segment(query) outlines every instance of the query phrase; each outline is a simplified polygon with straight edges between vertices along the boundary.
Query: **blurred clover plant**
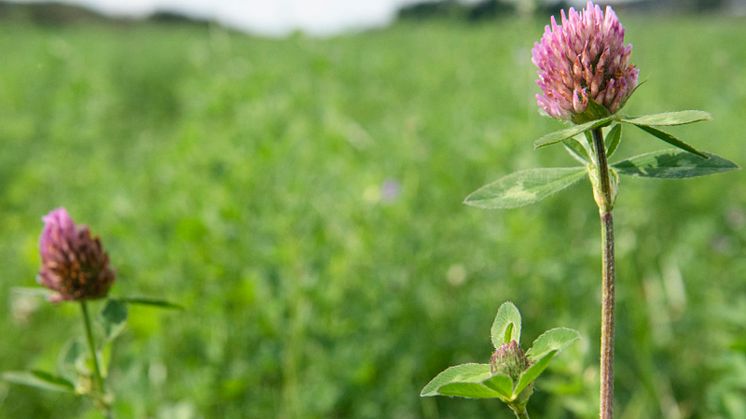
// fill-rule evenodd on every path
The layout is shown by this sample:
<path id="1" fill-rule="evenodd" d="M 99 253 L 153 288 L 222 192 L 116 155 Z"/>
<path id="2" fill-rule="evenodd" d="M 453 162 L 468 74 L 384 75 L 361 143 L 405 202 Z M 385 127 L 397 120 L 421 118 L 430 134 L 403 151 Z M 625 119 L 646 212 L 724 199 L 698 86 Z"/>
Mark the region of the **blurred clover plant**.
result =
<path id="1" fill-rule="evenodd" d="M 639 86 L 638 79 L 639 70 L 629 62 L 632 46 L 624 44 L 624 29 L 611 8 L 602 9 L 590 1 L 580 13 L 571 8 L 568 13 L 561 11 L 561 25 L 552 17 L 541 39 L 533 48 L 532 60 L 538 69 L 538 85 L 543 93 L 536 96 L 539 108 L 548 116 L 571 123 L 567 128 L 547 134 L 535 141 L 535 149 L 560 143 L 581 166 L 564 168 L 542 168 L 520 171 L 506 176 L 477 190 L 464 200 L 467 205 L 489 209 L 517 208 L 537 202 L 588 177 L 591 183 L 594 198 L 599 210 L 601 225 L 602 264 L 602 294 L 600 360 L 600 418 L 607 419 L 613 418 L 613 388 L 615 273 L 613 220 L 612 212 L 619 188 L 620 176 L 636 176 L 645 178 L 680 179 L 709 175 L 737 169 L 737 164 L 718 156 L 699 150 L 660 128 L 711 120 L 711 116 L 704 111 L 690 110 L 632 117 L 621 112 L 627 101 Z M 636 156 L 610 164 L 608 160 L 618 148 L 623 137 L 623 127 L 635 127 L 675 147 Z M 495 393 L 507 382 L 505 378 L 491 379 L 482 367 L 485 376 L 464 375 Z M 469 367 L 469 371 L 476 372 L 478 367 Z"/>
<path id="2" fill-rule="evenodd" d="M 469 363 L 450 367 L 439 374 L 421 390 L 421 397 L 436 396 L 448 396 L 481 399 L 496 398 L 506 403 L 519 419 L 529 418 L 526 405 L 534 390 L 534 382 L 545 369 L 556 354 L 579 338 L 578 331 L 566 328 L 556 328 L 548 330 L 539 336 L 525 353 L 520 347 L 521 329 L 521 316 L 516 306 L 507 301 L 500 306 L 491 328 L 491 339 L 495 350 L 488 364 Z"/>
<path id="3" fill-rule="evenodd" d="M 106 381 L 109 371 L 113 342 L 124 330 L 128 315 L 128 305 L 133 304 L 172 309 L 182 309 L 179 305 L 162 300 L 147 298 L 109 298 L 108 293 L 115 280 L 116 276 L 99 237 L 92 235 L 87 226 L 77 226 L 64 208 L 57 208 L 42 218 L 45 224 L 40 239 L 41 268 L 38 277 L 38 282 L 49 290 L 17 288 L 16 292 L 45 295 L 53 303 L 68 301 L 80 304 L 86 340 L 74 337 L 63 348 L 59 357 L 57 374 L 39 370 L 9 371 L 2 374 L 4 380 L 47 390 L 69 393 L 90 398 L 108 419 L 112 416 L 112 404 L 115 396 L 107 389 Z M 88 300 L 107 298 L 94 323 L 91 319 Z M 98 343 L 94 332 L 94 326 L 99 335 Z"/>

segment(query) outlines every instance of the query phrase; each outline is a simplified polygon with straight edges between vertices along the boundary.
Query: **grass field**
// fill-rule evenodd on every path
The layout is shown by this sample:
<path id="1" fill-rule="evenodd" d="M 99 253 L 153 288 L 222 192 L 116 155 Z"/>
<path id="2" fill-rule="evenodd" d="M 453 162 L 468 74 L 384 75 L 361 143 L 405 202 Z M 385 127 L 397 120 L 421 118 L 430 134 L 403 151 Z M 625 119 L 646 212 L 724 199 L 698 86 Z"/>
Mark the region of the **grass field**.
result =
<path id="1" fill-rule="evenodd" d="M 490 355 L 489 327 L 499 303 L 512 299 L 523 312 L 526 343 L 551 326 L 570 326 L 582 331 L 583 341 L 564 353 L 540 381 L 529 411 L 537 418 L 593 418 L 596 407 L 600 253 L 597 214 L 587 182 L 532 208 L 499 212 L 480 211 L 460 203 L 475 188 L 517 169 L 574 164 L 561 148 L 533 151 L 531 141 L 561 124 L 537 115 L 530 48 L 543 29 L 540 23 L 502 21 L 476 26 L 442 23 L 408 25 L 323 40 L 296 36 L 283 40 L 267 40 L 211 29 L 170 26 L 44 28 L 5 24 L 0 29 L 0 232 L 0 331 L 0 370 L 54 367 L 56 354 L 70 335 L 83 333 L 76 306 L 17 300 L 10 289 L 33 285 L 38 266 L 37 242 L 43 213 L 62 205 L 101 236 L 119 276 L 112 293 L 119 296 L 150 295 L 178 301 L 189 308 L 181 313 L 133 307 L 129 327 L 113 356 L 118 418 L 510 418 L 512 413 L 497 402 L 418 398 L 421 387 L 444 367 L 463 362 L 486 362 Z M 623 180 L 616 210 L 618 245 L 617 413 L 619 418 L 743 418 L 746 406 L 746 175 L 742 171 L 684 182 Z M 694 145 L 746 164 L 746 21 L 721 18 L 649 18 L 623 16 L 645 84 L 628 104 L 629 114 L 700 108 L 713 113 L 715 121 L 676 131 Z M 0 382 L 0 418 L 97 418 L 85 401 Z M 667 146 L 628 129 L 618 155 L 622 157 Z"/>

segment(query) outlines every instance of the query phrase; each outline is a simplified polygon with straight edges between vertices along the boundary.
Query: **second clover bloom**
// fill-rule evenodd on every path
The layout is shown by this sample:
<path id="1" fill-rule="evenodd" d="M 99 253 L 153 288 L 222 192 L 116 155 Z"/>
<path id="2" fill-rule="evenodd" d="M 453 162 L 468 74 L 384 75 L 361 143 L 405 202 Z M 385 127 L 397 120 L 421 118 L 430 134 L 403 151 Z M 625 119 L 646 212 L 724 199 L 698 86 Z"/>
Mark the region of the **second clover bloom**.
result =
<path id="1" fill-rule="evenodd" d="M 611 8 L 606 6 L 605 12 L 598 6 L 589 1 L 585 9 L 577 13 L 572 7 L 567 14 L 562 10 L 560 26 L 553 16 L 540 41 L 535 44 L 532 53 L 532 61 L 538 68 L 538 78 L 537 83 L 543 93 L 536 96 L 539 107 L 551 117 L 580 123 L 587 119 L 582 116 L 586 111 L 591 100 L 602 106 L 611 114 L 615 113 L 622 107 L 637 85 L 639 70 L 629 62 L 632 46 L 624 44 L 624 29 Z"/>
<path id="2" fill-rule="evenodd" d="M 104 250 L 98 237 L 92 236 L 87 226 L 76 226 L 72 219 L 64 208 L 59 208 L 52 211 L 43 218 L 44 226 L 40 239 L 41 268 L 38 277 L 38 283 L 56 292 L 50 299 L 55 301 L 93 299 L 105 297 L 115 278 L 115 274 L 110 265 L 108 255 Z"/>

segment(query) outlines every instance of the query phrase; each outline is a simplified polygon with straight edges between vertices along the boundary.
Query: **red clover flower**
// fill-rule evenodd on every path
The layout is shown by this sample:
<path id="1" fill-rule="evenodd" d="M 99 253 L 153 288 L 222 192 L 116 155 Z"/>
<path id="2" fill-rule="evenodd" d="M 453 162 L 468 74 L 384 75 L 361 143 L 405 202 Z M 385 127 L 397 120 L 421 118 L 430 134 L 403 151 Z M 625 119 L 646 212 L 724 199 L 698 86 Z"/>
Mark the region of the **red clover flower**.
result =
<path id="1" fill-rule="evenodd" d="M 581 123 L 594 118 L 585 114 L 591 100 L 613 114 L 622 107 L 637 85 L 639 69 L 629 63 L 632 45 L 624 45 L 624 29 L 611 8 L 607 6 L 605 12 L 588 0 L 586 8 L 578 13 L 571 7 L 568 14 L 561 12 L 561 25 L 552 17 L 540 41 L 535 44 L 532 53 L 532 62 L 539 68 L 537 83 L 544 94 L 536 94 L 538 106 L 551 117 Z"/>
<path id="2" fill-rule="evenodd" d="M 108 291 L 115 279 L 115 274 L 110 265 L 108 256 L 101 244 L 99 237 L 93 236 L 87 226 L 76 226 L 66 210 L 62 207 L 52 211 L 42 219 L 45 225 L 40 238 L 41 267 L 38 277 L 38 283 L 56 292 L 49 300 L 56 302 L 68 300 L 80 300 L 101 298 L 106 296 Z"/>

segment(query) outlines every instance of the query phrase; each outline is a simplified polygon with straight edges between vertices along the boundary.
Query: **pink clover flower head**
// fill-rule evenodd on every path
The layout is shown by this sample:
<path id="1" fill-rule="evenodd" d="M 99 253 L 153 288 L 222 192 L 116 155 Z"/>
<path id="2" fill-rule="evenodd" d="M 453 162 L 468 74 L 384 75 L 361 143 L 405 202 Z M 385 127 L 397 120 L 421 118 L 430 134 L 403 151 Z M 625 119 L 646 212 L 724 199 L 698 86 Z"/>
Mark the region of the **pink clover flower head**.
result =
<path id="1" fill-rule="evenodd" d="M 55 292 L 49 299 L 54 302 L 69 300 L 76 300 L 93 299 L 105 297 L 115 279 L 115 274 L 110 265 L 108 256 L 101 244 L 99 237 L 93 236 L 87 226 L 76 226 L 66 210 L 59 207 L 43 217 L 44 226 L 40 239 L 41 268 L 37 280 L 43 286 Z"/>
<path id="2" fill-rule="evenodd" d="M 639 70 L 629 62 L 632 46 L 624 44 L 624 29 L 611 8 L 607 6 L 605 11 L 588 0 L 586 8 L 578 13 L 571 7 L 567 13 L 561 11 L 561 26 L 553 16 L 540 41 L 535 43 L 532 53 L 532 61 L 538 68 L 537 83 L 543 93 L 536 95 L 538 106 L 551 117 L 580 123 L 606 115 L 588 114 L 590 101 L 602 106 L 609 114 L 614 114 L 622 107 L 637 85 Z"/>

